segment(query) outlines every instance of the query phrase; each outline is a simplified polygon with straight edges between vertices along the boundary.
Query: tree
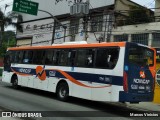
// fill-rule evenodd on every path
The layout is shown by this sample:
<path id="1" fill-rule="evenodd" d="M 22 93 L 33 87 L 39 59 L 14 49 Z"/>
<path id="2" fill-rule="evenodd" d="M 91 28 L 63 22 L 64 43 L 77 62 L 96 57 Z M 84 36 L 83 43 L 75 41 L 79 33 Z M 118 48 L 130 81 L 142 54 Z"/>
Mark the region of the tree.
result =
<path id="1" fill-rule="evenodd" d="M 18 28 L 16 29 L 22 32 L 22 27 L 19 23 L 23 21 L 23 19 L 22 15 L 18 14 L 14 12 L 9 12 L 6 16 L 0 9 L 0 24 L 1 32 L 4 32 L 5 27 L 10 26 L 8 25 L 13 25 L 11 26 Z M 18 20 L 16 22 L 13 20 Z"/>
<path id="2" fill-rule="evenodd" d="M 23 20 L 23 19 L 22 15 L 18 14 L 14 12 L 9 12 L 6 16 L 0 9 L 0 31 L 1 29 L 0 33 L 1 31 L 0 38 L 0 47 L 2 43 L 5 39 L 3 38 L 4 34 L 5 28 L 6 27 L 10 25 L 13 25 L 11 26 L 16 27 L 17 30 L 21 32 L 23 32 L 22 26 L 20 24 Z"/>
<path id="3" fill-rule="evenodd" d="M 12 47 L 15 46 L 16 42 L 15 35 L 15 33 L 11 31 L 6 31 L 5 33 L 4 31 L 4 36 L 3 36 L 5 40 L 2 44 L 2 46 L 0 48 L 0 58 L 3 58 L 5 54 L 8 47 Z"/>

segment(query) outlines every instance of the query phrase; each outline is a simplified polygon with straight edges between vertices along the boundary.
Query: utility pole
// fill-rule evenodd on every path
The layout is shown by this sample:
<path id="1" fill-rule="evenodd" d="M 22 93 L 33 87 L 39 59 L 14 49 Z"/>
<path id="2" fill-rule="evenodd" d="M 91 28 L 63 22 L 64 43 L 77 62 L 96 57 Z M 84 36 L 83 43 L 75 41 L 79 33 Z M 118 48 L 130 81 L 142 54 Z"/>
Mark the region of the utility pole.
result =
<path id="1" fill-rule="evenodd" d="M 54 42 L 55 32 L 55 24 L 56 22 L 61 25 L 64 29 L 64 41 L 65 43 L 66 32 L 67 26 L 63 25 L 57 18 L 47 11 L 38 9 L 38 11 L 44 12 L 48 14 L 52 17 L 52 19 L 56 21 L 55 23 L 54 21 L 53 31 L 52 36 L 52 40 L 51 44 L 55 43 Z"/>
<path id="2" fill-rule="evenodd" d="M 114 13 L 115 12 L 109 12 L 108 16 L 108 20 L 105 22 L 109 23 L 107 25 L 107 39 L 104 41 L 109 42 L 111 37 L 113 25 Z"/>

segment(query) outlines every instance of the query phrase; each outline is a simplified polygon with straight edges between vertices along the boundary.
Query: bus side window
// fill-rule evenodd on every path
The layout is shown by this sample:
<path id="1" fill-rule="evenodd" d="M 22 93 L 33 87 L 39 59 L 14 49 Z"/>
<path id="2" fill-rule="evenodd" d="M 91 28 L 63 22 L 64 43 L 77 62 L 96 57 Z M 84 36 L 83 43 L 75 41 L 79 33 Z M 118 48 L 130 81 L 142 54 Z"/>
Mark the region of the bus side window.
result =
<path id="1" fill-rule="evenodd" d="M 76 54 L 76 50 L 73 50 L 69 52 L 71 53 L 71 54 L 69 58 L 69 66 L 75 66 L 75 60 Z"/>
<path id="2" fill-rule="evenodd" d="M 24 51 L 24 54 L 23 63 L 30 64 L 28 63 L 32 63 L 33 55 L 33 51 Z"/>
<path id="3" fill-rule="evenodd" d="M 119 49 L 115 47 L 112 48 L 112 47 L 108 48 L 103 48 L 97 49 L 96 62 L 95 67 L 97 68 L 101 68 L 112 69 L 116 66 L 118 58 L 119 53 Z"/>
<path id="4" fill-rule="evenodd" d="M 35 51 L 34 51 L 33 64 L 40 64 L 40 65 L 44 64 L 45 59 L 44 55 L 45 57 L 45 51 L 43 50 L 37 50 Z"/>
<path id="5" fill-rule="evenodd" d="M 86 62 L 87 67 L 93 67 L 94 59 L 94 53 L 95 53 L 93 49 L 88 49 L 87 52 L 87 64 Z"/>
<path id="6" fill-rule="evenodd" d="M 108 49 L 102 48 L 98 49 L 97 50 L 96 60 L 95 67 L 98 68 L 108 68 L 108 62 L 109 58 L 108 53 Z"/>
<path id="7" fill-rule="evenodd" d="M 23 51 L 16 51 L 15 56 L 14 63 L 22 63 L 23 55 Z"/>
<path id="8" fill-rule="evenodd" d="M 53 59 L 52 57 L 53 61 L 53 65 L 58 65 L 59 58 L 60 52 L 60 50 L 54 50 L 53 55 Z"/>
<path id="9" fill-rule="evenodd" d="M 94 49 L 78 49 L 77 52 L 76 61 L 75 66 L 80 67 L 93 67 L 94 61 Z"/>
<path id="10" fill-rule="evenodd" d="M 47 65 L 52 65 L 53 63 L 53 55 L 54 51 L 52 50 L 46 50 L 45 63 Z"/>
<path id="11" fill-rule="evenodd" d="M 68 58 L 70 57 L 69 54 L 72 54 L 68 51 L 70 50 L 61 50 L 59 60 L 59 65 L 64 66 L 68 66 Z"/>
<path id="12" fill-rule="evenodd" d="M 109 57 L 110 55 L 110 59 L 108 59 L 108 61 L 109 69 L 113 69 L 116 65 L 118 60 L 119 53 L 119 49 L 115 48 L 110 48 L 108 51 L 109 56 L 108 54 Z"/>

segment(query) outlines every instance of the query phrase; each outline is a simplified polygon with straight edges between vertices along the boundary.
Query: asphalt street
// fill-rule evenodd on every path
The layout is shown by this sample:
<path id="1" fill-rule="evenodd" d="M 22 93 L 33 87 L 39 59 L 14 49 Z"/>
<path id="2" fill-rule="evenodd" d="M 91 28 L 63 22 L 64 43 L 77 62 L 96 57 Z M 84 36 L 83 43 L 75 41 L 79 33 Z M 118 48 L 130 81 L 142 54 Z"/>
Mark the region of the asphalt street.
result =
<path id="1" fill-rule="evenodd" d="M 23 87 L 21 89 L 17 90 L 13 89 L 10 84 L 0 81 L 0 107 L 1 109 L 5 108 L 5 110 L 8 110 L 20 112 L 34 112 L 32 111 L 43 113 L 44 117 L 48 120 L 54 119 L 55 120 L 59 119 L 60 120 L 70 120 L 74 119 L 79 120 L 77 119 L 84 120 L 94 120 L 101 119 L 114 120 L 118 118 L 121 120 L 134 120 L 138 119 L 143 120 L 143 119 L 148 120 L 146 119 L 150 120 L 151 118 L 152 117 L 129 117 L 129 112 L 133 113 L 139 113 L 139 111 L 134 109 L 133 108 L 129 108 L 122 104 L 121 105 L 108 103 L 104 102 L 98 102 L 86 100 L 71 97 L 69 102 L 62 102 L 58 100 L 57 99 L 55 94 L 53 93 Z M 157 117 L 152 118 L 152 119 L 159 120 L 159 117 Z M 34 118 L 38 120 L 44 119 L 44 118 Z"/>

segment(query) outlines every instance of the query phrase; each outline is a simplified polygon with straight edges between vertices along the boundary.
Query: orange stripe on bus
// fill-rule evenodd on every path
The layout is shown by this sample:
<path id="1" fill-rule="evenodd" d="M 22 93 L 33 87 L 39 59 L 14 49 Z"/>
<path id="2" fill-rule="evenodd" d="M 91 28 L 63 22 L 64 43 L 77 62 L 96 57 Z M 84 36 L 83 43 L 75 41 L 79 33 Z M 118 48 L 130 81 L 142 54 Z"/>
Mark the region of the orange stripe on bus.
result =
<path id="1" fill-rule="evenodd" d="M 65 45 L 66 44 L 51 46 L 27 46 L 23 47 L 25 46 L 21 47 L 18 47 L 8 48 L 8 50 L 23 50 L 38 49 L 49 49 L 56 48 L 54 49 L 58 48 L 56 49 L 60 48 L 64 49 L 62 48 L 87 48 L 98 47 L 102 47 L 115 46 L 124 47 L 126 44 L 126 42 L 110 42 L 108 43 L 98 43 L 84 44 L 79 44 Z"/>

